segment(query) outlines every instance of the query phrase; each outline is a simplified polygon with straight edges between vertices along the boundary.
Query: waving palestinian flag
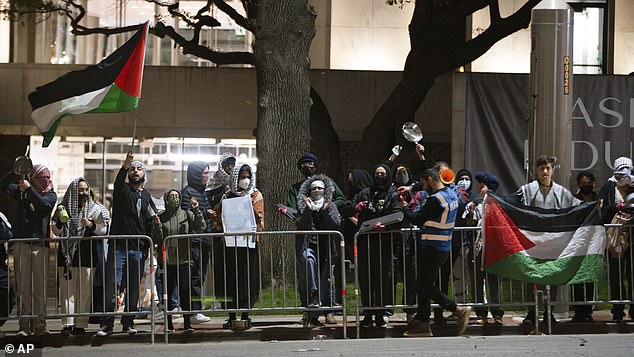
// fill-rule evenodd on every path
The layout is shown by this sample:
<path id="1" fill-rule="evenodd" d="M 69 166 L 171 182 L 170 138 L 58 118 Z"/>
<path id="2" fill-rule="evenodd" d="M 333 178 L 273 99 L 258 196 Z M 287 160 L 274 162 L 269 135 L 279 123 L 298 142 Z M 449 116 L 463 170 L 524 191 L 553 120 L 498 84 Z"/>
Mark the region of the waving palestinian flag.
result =
<path id="1" fill-rule="evenodd" d="M 55 80 L 39 87 L 27 96 L 32 108 L 32 118 L 44 137 L 43 146 L 46 147 L 50 144 L 63 117 L 69 115 L 87 113 L 108 113 L 129 111 L 138 107 L 141 90 L 145 52 L 145 46 L 149 22 L 140 25 L 138 30 L 127 42 L 98 64 L 89 66 L 82 70 L 70 72 Z"/>
<path id="2" fill-rule="evenodd" d="M 508 203 L 499 197 L 489 194 L 486 199 L 483 232 L 485 236 L 484 266 L 486 271 L 508 278 L 534 283 L 556 285 L 596 282 L 604 279 L 604 252 L 606 244 L 606 232 L 602 224 L 598 203 L 587 203 L 567 209 L 549 210 Z"/>

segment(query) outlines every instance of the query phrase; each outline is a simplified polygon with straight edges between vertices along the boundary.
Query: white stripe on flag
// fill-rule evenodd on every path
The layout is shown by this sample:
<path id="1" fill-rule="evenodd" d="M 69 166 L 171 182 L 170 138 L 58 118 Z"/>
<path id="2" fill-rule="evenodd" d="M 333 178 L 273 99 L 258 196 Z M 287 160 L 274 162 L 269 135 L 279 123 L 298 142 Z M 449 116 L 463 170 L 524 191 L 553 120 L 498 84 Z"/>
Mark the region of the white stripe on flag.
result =
<path id="1" fill-rule="evenodd" d="M 606 232 L 604 227 L 599 225 L 579 227 L 575 232 L 534 232 L 519 229 L 525 236 L 535 244 L 535 246 L 525 251 L 525 254 L 537 259 L 552 260 L 576 256 L 582 256 L 596 254 L 603 255 L 606 243 Z"/>
<path id="2" fill-rule="evenodd" d="M 31 113 L 31 116 L 39 130 L 46 133 L 56 121 L 61 117 L 68 114 L 79 114 L 87 112 L 98 107 L 112 85 L 111 84 L 103 88 L 76 96 L 60 100 L 38 108 Z"/>

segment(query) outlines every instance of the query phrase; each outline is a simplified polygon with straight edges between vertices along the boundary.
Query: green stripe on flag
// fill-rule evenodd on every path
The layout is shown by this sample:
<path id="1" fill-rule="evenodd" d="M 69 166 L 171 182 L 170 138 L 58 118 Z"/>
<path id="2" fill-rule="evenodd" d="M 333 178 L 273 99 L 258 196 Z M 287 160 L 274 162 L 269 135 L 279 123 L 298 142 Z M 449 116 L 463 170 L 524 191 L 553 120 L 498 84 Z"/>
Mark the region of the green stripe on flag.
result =
<path id="1" fill-rule="evenodd" d="M 117 86 L 113 84 L 108 91 L 106 95 L 98 107 L 90 111 L 90 113 L 111 113 L 127 111 L 137 108 L 139 102 L 139 98 L 128 94 L 123 91 Z"/>
<path id="2" fill-rule="evenodd" d="M 493 273 L 499 276 L 516 280 L 547 285 L 556 285 L 575 284 L 587 282 L 597 282 L 605 280 L 604 263 L 604 256 L 597 254 L 567 257 L 554 260 L 542 260 L 531 257 L 521 252 L 518 252 L 491 265 L 485 269 L 488 273 Z"/>

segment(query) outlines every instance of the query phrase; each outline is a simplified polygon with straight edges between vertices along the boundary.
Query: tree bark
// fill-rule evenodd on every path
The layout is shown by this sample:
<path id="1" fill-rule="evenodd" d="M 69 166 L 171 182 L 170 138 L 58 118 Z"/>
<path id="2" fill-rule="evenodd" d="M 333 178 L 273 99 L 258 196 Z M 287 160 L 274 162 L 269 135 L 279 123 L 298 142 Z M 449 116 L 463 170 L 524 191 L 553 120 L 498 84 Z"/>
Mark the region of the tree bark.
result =
<path id="1" fill-rule="evenodd" d="M 274 0 L 260 0 L 256 4 L 254 55 L 256 60 L 256 66 L 258 106 L 257 142 L 258 170 L 257 185 L 265 195 L 266 204 L 265 223 L 267 231 L 290 228 L 289 220 L 276 213 L 275 204 L 285 202 L 287 189 L 300 178 L 296 163 L 301 154 L 310 149 L 310 123 L 309 118 L 311 105 L 309 72 L 310 64 L 308 53 L 315 31 L 315 15 L 308 5 L 307 0 L 280 1 Z"/>
<path id="2" fill-rule="evenodd" d="M 265 205 L 265 230 L 296 230 L 295 226 L 291 220 L 277 213 L 276 203 L 285 203 L 288 188 L 295 182 L 302 179 L 295 164 L 302 153 L 310 149 L 310 112 L 311 108 L 309 71 L 310 63 L 308 53 L 315 31 L 314 21 L 316 16 L 308 6 L 307 0 L 263 0 L 252 3 L 249 15 L 255 25 L 255 41 L 253 46 L 256 65 L 258 112 L 257 126 L 256 130 L 258 163 L 257 186 L 264 193 Z M 293 281 L 294 262 L 294 235 L 270 236 L 260 242 L 263 270 L 262 277 L 263 286 L 277 287 L 279 281 Z"/>

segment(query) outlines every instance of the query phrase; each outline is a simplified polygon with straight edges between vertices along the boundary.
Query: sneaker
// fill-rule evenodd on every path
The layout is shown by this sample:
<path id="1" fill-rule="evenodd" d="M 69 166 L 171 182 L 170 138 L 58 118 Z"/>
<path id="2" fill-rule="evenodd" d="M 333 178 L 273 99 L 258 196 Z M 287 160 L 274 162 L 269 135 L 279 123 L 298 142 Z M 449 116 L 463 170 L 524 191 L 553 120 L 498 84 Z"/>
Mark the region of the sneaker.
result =
<path id="1" fill-rule="evenodd" d="M 61 331 L 61 334 L 64 336 L 68 336 L 72 334 L 73 329 L 73 325 L 64 325 Z"/>
<path id="2" fill-rule="evenodd" d="M 320 307 L 320 304 L 318 291 L 312 291 L 311 294 L 310 303 L 308 304 L 308 308 L 316 308 Z"/>
<path id="3" fill-rule="evenodd" d="M 30 334 L 23 330 L 21 330 L 17 332 L 16 336 L 19 337 L 28 337 L 29 335 Z"/>
<path id="4" fill-rule="evenodd" d="M 494 317 L 493 322 L 494 325 L 496 325 L 500 326 L 504 324 L 503 321 L 502 317 Z"/>
<path id="5" fill-rule="evenodd" d="M 132 326 L 124 326 L 122 330 L 123 333 L 128 333 L 129 336 L 133 336 L 137 334 L 138 331 Z"/>
<path id="6" fill-rule="evenodd" d="M 480 325 L 484 325 L 488 324 L 488 320 L 487 317 L 478 317 L 475 322 L 476 324 Z"/>
<path id="7" fill-rule="evenodd" d="M 613 314 L 613 318 L 612 321 L 615 322 L 622 322 L 624 320 L 625 314 L 623 313 L 619 314 Z"/>
<path id="8" fill-rule="evenodd" d="M 86 334 L 85 328 L 74 328 L 72 332 L 72 335 L 82 335 Z"/>
<path id="9" fill-rule="evenodd" d="M 427 320 L 426 322 L 414 319 L 409 325 L 407 331 L 403 332 L 405 337 L 432 337 L 433 334 L 430 328 L 430 324 Z"/>
<path id="10" fill-rule="evenodd" d="M 549 323 L 554 324 L 558 323 L 558 322 L 553 314 L 551 312 L 550 317 L 550 321 L 547 320 L 549 320 L 546 315 L 544 313 L 543 322 L 545 325 Z"/>
<path id="11" fill-rule="evenodd" d="M 309 322 L 311 328 L 318 327 L 323 327 L 324 325 L 324 324 L 320 322 L 318 318 L 311 318 Z"/>
<path id="12" fill-rule="evenodd" d="M 360 322 L 360 327 L 371 327 L 372 325 L 372 315 L 365 315 L 364 319 Z"/>
<path id="13" fill-rule="evenodd" d="M 227 329 L 229 330 L 233 329 L 233 321 L 237 321 L 236 320 L 235 318 L 230 318 L 226 320 L 226 321 L 222 326 L 223 329 Z"/>
<path id="14" fill-rule="evenodd" d="M 200 313 L 197 314 L 193 315 L 192 315 L 190 319 L 191 323 L 198 324 L 206 323 L 212 320 L 207 316 L 204 315 Z"/>
<path id="15" fill-rule="evenodd" d="M 334 316 L 334 313 L 329 313 L 325 315 L 325 324 L 334 325 L 335 325 L 338 323 Z"/>
<path id="16" fill-rule="evenodd" d="M 454 312 L 455 317 L 456 315 L 457 321 L 456 319 L 457 325 L 457 335 L 459 336 L 463 334 L 468 324 L 471 311 L 471 307 L 458 307 Z"/>
<path id="17" fill-rule="evenodd" d="M 522 322 L 523 325 L 534 325 L 535 321 L 535 315 L 534 311 L 529 311 Z"/>
<path id="18" fill-rule="evenodd" d="M 195 330 L 191 327 L 190 327 L 184 330 L 185 335 L 186 334 L 192 334 Z"/>
<path id="19" fill-rule="evenodd" d="M 113 331 L 111 326 L 104 326 L 97 332 L 95 336 L 98 337 L 106 337 L 112 334 Z"/>
<path id="20" fill-rule="evenodd" d="M 376 314 L 378 315 L 375 315 L 375 324 L 377 328 L 386 328 L 388 323 L 388 317 L 384 315 L 380 314 Z"/>

